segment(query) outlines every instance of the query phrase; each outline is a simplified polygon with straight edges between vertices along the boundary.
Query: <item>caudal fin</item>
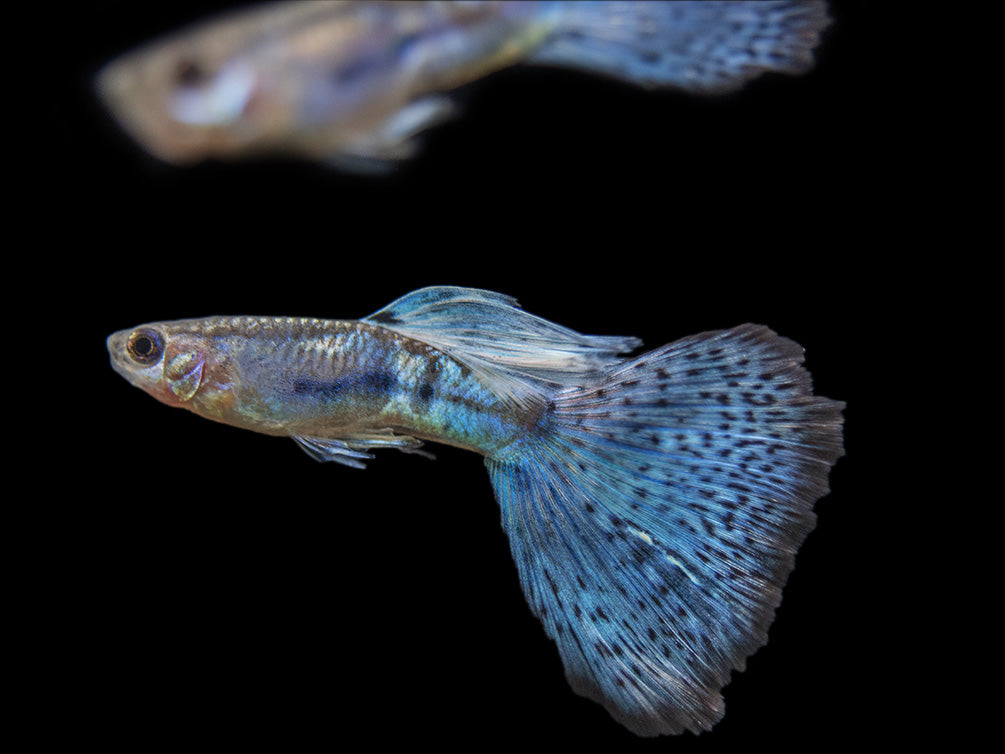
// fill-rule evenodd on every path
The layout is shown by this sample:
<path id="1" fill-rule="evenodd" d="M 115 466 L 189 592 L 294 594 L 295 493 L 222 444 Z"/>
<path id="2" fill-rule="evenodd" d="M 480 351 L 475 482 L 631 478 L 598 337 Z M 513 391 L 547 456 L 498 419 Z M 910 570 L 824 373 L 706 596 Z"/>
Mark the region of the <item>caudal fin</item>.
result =
<path id="1" fill-rule="evenodd" d="M 744 669 L 745 659 L 762 645 L 798 548 L 814 525 L 813 502 L 827 492 L 827 471 L 842 454 L 841 403 L 812 395 L 809 373 L 801 367 L 802 348 L 761 326 L 748 326 L 686 338 L 613 367 L 588 386 L 563 388 L 554 398 L 538 432 L 486 460 L 527 601 L 559 648 L 568 678 L 575 691 L 604 705 L 614 718 L 641 736 L 708 730 L 725 712 L 721 692 L 733 669 Z"/>
<path id="2" fill-rule="evenodd" d="M 649 86 L 666 86 L 706 93 L 732 91 L 763 72 L 802 73 L 813 66 L 813 51 L 829 21 L 824 0 L 782 0 L 705 2 L 628 2 L 617 0 L 609 2 L 573 2 L 555 3 L 555 34 L 534 54 L 531 61 L 593 70 Z"/>

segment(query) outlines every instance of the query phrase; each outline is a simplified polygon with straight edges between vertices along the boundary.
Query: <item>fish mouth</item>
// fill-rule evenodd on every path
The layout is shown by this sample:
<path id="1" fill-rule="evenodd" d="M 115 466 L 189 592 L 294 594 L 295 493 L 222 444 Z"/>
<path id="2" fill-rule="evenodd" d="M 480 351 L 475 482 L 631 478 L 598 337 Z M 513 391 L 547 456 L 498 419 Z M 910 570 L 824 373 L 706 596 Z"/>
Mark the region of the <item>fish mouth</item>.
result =
<path id="1" fill-rule="evenodd" d="M 131 331 L 127 330 L 121 330 L 113 333 L 106 338 L 106 347 L 109 353 L 110 361 L 112 369 L 127 379 L 131 379 L 131 375 L 125 364 L 126 354 L 125 346 Z"/>

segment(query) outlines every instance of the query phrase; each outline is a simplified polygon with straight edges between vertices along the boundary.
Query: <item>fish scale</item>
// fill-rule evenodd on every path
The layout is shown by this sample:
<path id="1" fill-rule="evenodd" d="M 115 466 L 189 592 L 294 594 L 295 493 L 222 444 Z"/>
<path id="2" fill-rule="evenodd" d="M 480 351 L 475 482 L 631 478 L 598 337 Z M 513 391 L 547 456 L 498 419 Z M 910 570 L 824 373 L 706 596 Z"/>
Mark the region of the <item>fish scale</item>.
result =
<path id="1" fill-rule="evenodd" d="M 313 458 L 359 467 L 379 447 L 414 452 L 428 439 L 470 449 L 483 454 L 527 602 L 556 644 L 573 690 L 604 705 L 614 718 L 640 736 L 707 730 L 723 715 L 722 687 L 764 641 L 797 550 L 814 524 L 813 503 L 827 492 L 827 473 L 842 452 L 841 403 L 813 395 L 799 345 L 755 324 L 689 337 L 630 359 L 619 356 L 639 346 L 637 338 L 584 335 L 524 312 L 512 298 L 488 291 L 444 286 L 416 290 L 360 321 L 283 318 L 215 318 L 154 323 L 112 334 L 107 340 L 113 367 L 129 381 L 167 403 L 234 426 L 294 438 Z"/>

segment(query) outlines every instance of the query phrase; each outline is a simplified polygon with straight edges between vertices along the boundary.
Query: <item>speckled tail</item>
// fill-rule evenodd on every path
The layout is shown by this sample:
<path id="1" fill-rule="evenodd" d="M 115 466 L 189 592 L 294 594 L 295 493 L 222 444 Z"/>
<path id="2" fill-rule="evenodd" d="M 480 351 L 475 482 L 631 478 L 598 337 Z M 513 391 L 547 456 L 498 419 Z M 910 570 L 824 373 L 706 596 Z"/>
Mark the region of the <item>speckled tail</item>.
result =
<path id="1" fill-rule="evenodd" d="M 802 348 L 763 327 L 749 325 L 683 339 L 609 369 L 596 384 L 560 391 L 539 435 L 487 461 L 525 594 L 560 651 L 570 683 L 578 693 L 602 703 L 616 719 L 641 736 L 709 729 L 724 713 L 720 689 L 763 643 L 798 548 L 814 524 L 813 502 L 827 492 L 827 472 L 842 453 L 841 403 L 812 395 L 809 373 L 801 367 Z"/>
<path id="2" fill-rule="evenodd" d="M 614 0 L 610 2 L 560 2 L 551 4 L 555 34 L 533 55 L 532 61 L 589 69 L 647 86 L 674 87 L 700 92 L 720 92 L 734 90 L 763 72 L 803 73 L 813 65 L 813 51 L 829 22 L 826 3 L 821 0 L 774 0 L 723 2 L 662 2 Z"/>

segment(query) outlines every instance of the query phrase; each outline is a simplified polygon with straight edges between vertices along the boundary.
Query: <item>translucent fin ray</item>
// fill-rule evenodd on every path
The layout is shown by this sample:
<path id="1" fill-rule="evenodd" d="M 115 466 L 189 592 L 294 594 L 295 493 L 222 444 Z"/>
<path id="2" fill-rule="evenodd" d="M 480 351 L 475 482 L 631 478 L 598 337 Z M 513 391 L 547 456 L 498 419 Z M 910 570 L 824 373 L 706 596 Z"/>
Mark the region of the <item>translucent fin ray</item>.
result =
<path id="1" fill-rule="evenodd" d="M 585 374 L 597 372 L 620 362 L 618 354 L 632 350 L 641 343 L 637 338 L 584 335 L 523 311 L 512 297 L 484 290 L 447 286 L 420 289 L 401 298 L 366 318 L 365 322 L 376 324 L 410 338 L 422 341 L 449 354 L 483 378 L 488 386 L 503 398 L 521 406 L 542 401 L 546 392 L 553 392 L 554 387 L 582 382 Z"/>
<path id="2" fill-rule="evenodd" d="M 571 685 L 579 693 L 603 704 L 615 719 L 643 736 L 709 729 L 725 712 L 720 689 L 763 643 L 798 548 L 814 524 L 813 502 L 827 492 L 826 473 L 842 452 L 840 403 L 813 396 L 799 346 L 762 327 L 750 325 L 687 338 L 616 366 L 592 384 L 559 391 L 543 431 L 515 443 L 487 460 L 525 595 L 559 649 Z"/>
<path id="3" fill-rule="evenodd" d="M 364 434 L 352 434 L 338 439 L 313 437 L 298 435 L 292 437 L 303 450 L 316 460 L 323 462 L 336 462 L 356 468 L 365 468 L 364 460 L 370 460 L 374 457 L 368 450 L 383 448 L 395 448 L 404 452 L 420 454 L 433 459 L 433 455 L 420 449 L 423 445 L 422 441 L 410 436 L 394 434 L 391 429 L 376 431 Z"/>

